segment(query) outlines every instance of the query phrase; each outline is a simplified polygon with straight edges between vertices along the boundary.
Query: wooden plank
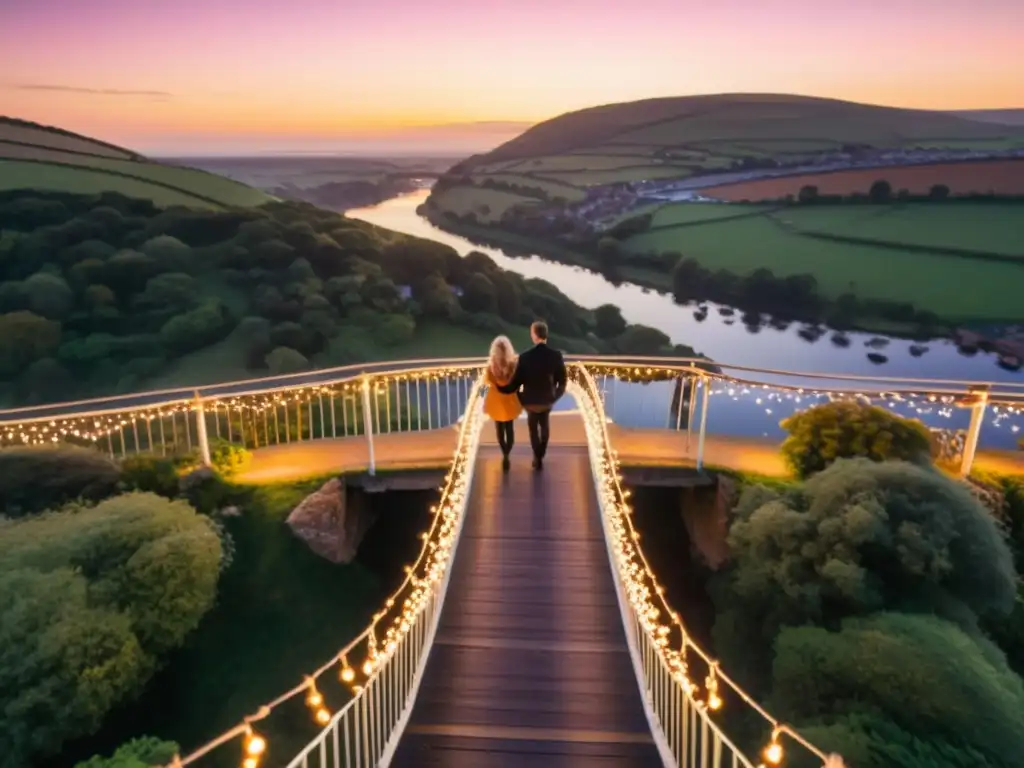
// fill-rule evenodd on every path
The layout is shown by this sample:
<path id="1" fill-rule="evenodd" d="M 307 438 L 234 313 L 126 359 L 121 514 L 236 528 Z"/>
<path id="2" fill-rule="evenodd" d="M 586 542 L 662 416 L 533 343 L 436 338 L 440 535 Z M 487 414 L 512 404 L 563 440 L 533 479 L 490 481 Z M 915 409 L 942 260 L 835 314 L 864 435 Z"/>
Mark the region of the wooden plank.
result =
<path id="1" fill-rule="evenodd" d="M 438 633 L 406 733 L 392 764 L 396 766 L 496 767 L 582 765 L 616 767 L 661 765 L 646 720 L 626 643 L 585 450 L 562 447 L 551 449 L 542 472 L 535 473 L 525 461 L 516 462 L 508 474 L 502 472 L 499 453 L 484 448 L 478 461 L 470 504 Z"/>

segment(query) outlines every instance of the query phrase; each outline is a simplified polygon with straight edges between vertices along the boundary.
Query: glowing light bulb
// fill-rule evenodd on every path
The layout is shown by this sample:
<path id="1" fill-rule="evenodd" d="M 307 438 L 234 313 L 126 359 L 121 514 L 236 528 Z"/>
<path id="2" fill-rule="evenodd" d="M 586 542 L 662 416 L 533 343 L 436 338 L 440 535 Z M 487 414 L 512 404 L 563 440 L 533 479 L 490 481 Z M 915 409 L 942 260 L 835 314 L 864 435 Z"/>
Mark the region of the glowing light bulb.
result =
<path id="1" fill-rule="evenodd" d="M 259 763 L 258 759 L 255 757 L 248 757 L 244 759 L 242 764 L 243 768 L 257 768 Z"/>
<path id="2" fill-rule="evenodd" d="M 764 751 L 765 760 L 772 765 L 778 765 L 781 761 L 783 757 L 783 751 L 782 747 L 778 742 L 773 740 Z"/>
<path id="3" fill-rule="evenodd" d="M 340 678 L 343 682 L 347 683 L 351 683 L 355 678 L 355 671 L 345 663 L 340 673 Z"/>
<path id="4" fill-rule="evenodd" d="M 251 734 L 247 739 L 245 745 L 245 751 L 250 757 L 257 758 L 265 752 L 267 744 L 264 738 L 257 734 Z"/>
<path id="5" fill-rule="evenodd" d="M 314 689 L 309 694 L 306 701 L 309 706 L 315 708 L 320 706 L 323 702 L 323 698 L 321 694 Z"/>
<path id="6" fill-rule="evenodd" d="M 318 724 L 322 725 L 326 725 L 330 721 L 331 717 L 330 712 L 324 708 L 320 707 L 315 714 L 315 719 Z"/>
<path id="7" fill-rule="evenodd" d="M 718 694 L 714 692 L 710 692 L 708 696 L 707 703 L 709 709 L 716 711 L 721 708 L 723 702 L 722 701 Z"/>

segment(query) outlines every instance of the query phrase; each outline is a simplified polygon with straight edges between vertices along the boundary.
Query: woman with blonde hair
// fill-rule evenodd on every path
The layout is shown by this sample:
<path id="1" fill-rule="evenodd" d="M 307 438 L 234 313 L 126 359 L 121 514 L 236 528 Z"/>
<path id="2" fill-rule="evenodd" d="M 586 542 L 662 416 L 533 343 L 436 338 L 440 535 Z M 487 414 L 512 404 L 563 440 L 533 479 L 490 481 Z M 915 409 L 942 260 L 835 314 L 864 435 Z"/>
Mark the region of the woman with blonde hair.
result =
<path id="1" fill-rule="evenodd" d="M 485 376 L 488 389 L 484 404 L 485 413 L 493 419 L 496 426 L 497 440 L 503 454 L 503 468 L 506 472 L 510 466 L 509 455 L 514 444 L 514 420 L 522 413 L 522 406 L 516 393 L 504 394 L 498 390 L 499 386 L 507 385 L 511 380 L 517 367 L 517 358 L 510 340 L 503 335 L 494 339 L 491 346 Z"/>

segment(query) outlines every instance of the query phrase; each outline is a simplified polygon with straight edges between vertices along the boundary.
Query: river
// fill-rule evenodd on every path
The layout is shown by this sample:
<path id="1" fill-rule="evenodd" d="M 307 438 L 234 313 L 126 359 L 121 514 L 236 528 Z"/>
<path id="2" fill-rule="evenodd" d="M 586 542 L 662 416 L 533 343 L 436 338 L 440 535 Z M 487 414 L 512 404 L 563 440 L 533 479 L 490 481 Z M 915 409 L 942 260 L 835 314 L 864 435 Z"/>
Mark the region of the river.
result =
<path id="1" fill-rule="evenodd" d="M 719 362 L 735 365 L 834 374 L 1024 383 L 1024 374 L 998 368 L 995 356 L 980 352 L 971 358 L 960 353 L 951 341 L 929 341 L 927 353 L 917 359 L 908 352 L 912 342 L 892 338 L 885 348 L 874 350 L 864 345 L 873 335 L 849 333 L 850 347 L 835 347 L 829 333 L 812 343 L 798 336 L 796 323 L 785 331 L 763 326 L 756 333 L 745 328 L 737 313 L 734 318 L 722 317 L 713 303 L 704 321 L 695 320 L 693 307 L 678 306 L 670 296 L 631 284 L 615 286 L 598 274 L 535 256 L 527 258 L 506 256 L 500 249 L 478 246 L 463 237 L 440 230 L 415 212 L 430 192 L 422 190 L 370 207 L 348 211 L 347 215 L 382 227 L 450 245 L 463 255 L 473 250 L 487 253 L 498 265 L 528 277 L 541 278 L 555 285 L 576 303 L 591 308 L 607 303 L 620 307 L 627 321 L 655 327 L 669 335 L 674 342 L 686 344 Z M 867 352 L 883 353 L 889 361 L 878 365 L 867 359 Z"/>

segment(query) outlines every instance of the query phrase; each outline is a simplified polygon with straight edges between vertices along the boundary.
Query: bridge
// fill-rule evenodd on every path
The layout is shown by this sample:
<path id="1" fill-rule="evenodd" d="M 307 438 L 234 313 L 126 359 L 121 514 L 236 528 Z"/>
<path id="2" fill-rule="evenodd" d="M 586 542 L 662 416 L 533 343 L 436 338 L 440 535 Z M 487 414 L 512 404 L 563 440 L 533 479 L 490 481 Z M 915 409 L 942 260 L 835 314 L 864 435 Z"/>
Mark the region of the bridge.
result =
<path id="1" fill-rule="evenodd" d="M 543 473 L 530 470 L 525 447 L 506 476 L 482 411 L 481 360 L 467 359 L 383 364 L 232 383 L 196 390 L 172 390 L 0 412 L 0 445 L 71 443 L 92 446 L 113 456 L 194 452 L 208 465 L 217 438 L 250 448 L 255 459 L 241 479 L 259 483 L 324 473 L 446 467 L 440 498 L 418 558 L 365 630 L 278 698 L 240 718 L 237 726 L 175 760 L 174 766 L 197 765 L 229 744 L 241 749 L 244 768 L 286 764 L 291 768 L 398 766 L 676 766 L 714 768 L 778 765 L 793 750 L 832 768 L 842 765 L 764 709 L 688 633 L 680 615 L 667 603 L 633 526 L 624 472 L 644 472 L 659 482 L 712 483 L 710 467 L 782 475 L 777 420 L 805 407 L 836 398 L 855 398 L 923 419 L 935 432 L 939 463 L 952 473 L 967 475 L 973 467 L 1019 472 L 1024 468 L 1014 447 L 1024 385 L 860 378 L 755 370 L 694 360 L 586 357 L 571 360 L 568 398 L 553 418 L 553 441 Z M 276 755 L 259 726 L 292 699 L 303 699 L 320 733 L 296 756 Z M 719 712 L 726 706 L 747 708 L 762 721 L 763 745 L 743 749 L 728 738 Z M 339 677 L 351 692 L 347 701 L 327 701 L 316 685 L 325 674 Z"/>

